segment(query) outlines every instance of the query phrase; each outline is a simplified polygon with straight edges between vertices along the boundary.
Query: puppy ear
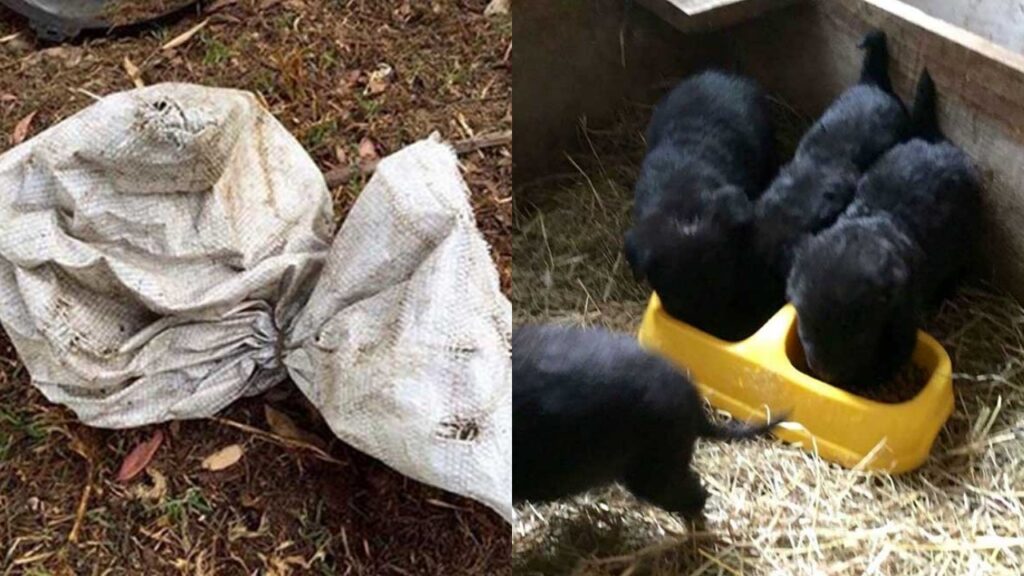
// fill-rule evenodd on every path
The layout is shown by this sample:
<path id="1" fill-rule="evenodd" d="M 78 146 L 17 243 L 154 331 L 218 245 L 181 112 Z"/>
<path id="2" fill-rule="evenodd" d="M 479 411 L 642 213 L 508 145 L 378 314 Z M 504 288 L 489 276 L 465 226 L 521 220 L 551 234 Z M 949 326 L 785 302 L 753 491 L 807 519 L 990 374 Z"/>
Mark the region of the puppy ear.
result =
<path id="1" fill-rule="evenodd" d="M 638 238 L 635 229 L 631 229 L 625 234 L 624 251 L 627 261 L 630 266 L 636 281 L 641 282 L 646 279 L 652 256 L 650 247 L 642 245 Z"/>
<path id="2" fill-rule="evenodd" d="M 743 227 L 752 224 L 754 216 L 754 204 L 740 188 L 730 185 L 719 188 L 713 193 L 712 212 L 712 219 L 729 228 Z"/>

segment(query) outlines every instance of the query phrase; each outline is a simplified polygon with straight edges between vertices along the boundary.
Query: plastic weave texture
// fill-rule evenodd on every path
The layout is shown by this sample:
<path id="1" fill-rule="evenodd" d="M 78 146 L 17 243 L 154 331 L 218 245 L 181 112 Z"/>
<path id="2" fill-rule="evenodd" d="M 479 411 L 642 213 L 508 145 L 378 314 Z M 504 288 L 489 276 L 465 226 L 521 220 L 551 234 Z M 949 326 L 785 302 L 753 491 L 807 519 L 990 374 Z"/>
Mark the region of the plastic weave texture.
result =
<path id="1" fill-rule="evenodd" d="M 333 239 L 331 199 L 320 171 L 295 139 L 247 92 L 182 84 L 164 84 L 111 95 L 0 156 L 0 319 L 37 388 L 51 401 L 69 406 L 85 424 L 116 429 L 213 415 L 238 398 L 262 392 L 290 376 L 341 439 L 414 479 L 479 500 L 511 520 L 511 304 L 502 294 L 488 247 L 477 228 L 454 153 L 434 135 L 384 159 Z"/>

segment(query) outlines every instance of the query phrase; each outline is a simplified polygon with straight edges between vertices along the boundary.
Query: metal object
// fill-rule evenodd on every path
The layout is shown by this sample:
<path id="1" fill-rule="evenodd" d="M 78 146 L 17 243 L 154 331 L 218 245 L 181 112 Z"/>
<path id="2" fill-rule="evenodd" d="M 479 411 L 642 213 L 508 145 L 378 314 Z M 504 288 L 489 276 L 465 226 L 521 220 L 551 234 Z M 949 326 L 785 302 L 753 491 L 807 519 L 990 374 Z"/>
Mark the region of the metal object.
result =
<path id="1" fill-rule="evenodd" d="M 139 19 L 117 22 L 111 21 L 110 16 L 117 13 L 117 4 L 124 0 L 0 0 L 1 4 L 13 11 L 28 18 L 31 26 L 40 39 L 48 41 L 59 42 L 76 37 L 84 31 L 97 30 L 109 30 L 153 20 L 170 14 L 185 7 L 196 3 L 196 0 L 182 0 L 165 2 L 166 9 L 146 14 L 143 10 Z"/>

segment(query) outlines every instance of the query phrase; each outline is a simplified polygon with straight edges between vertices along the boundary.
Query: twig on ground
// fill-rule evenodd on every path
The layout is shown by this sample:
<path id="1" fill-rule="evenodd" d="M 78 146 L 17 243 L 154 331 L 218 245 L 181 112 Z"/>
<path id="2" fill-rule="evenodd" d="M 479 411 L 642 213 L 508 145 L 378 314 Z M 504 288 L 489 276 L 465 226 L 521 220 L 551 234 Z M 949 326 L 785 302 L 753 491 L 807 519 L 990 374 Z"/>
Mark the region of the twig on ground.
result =
<path id="1" fill-rule="evenodd" d="M 86 482 L 77 507 L 74 522 L 67 540 L 72 543 L 77 543 L 92 492 L 95 476 L 97 455 L 95 446 L 78 435 L 65 428 L 60 429 L 71 441 L 71 449 L 86 461 L 87 469 Z"/>
<path id="2" fill-rule="evenodd" d="M 88 478 L 80 499 L 77 509 L 74 523 L 68 537 L 69 542 L 77 544 L 80 531 L 88 505 L 92 490 L 93 478 L 93 465 L 89 463 Z"/>
<path id="3" fill-rule="evenodd" d="M 164 44 L 161 48 L 165 51 L 169 51 L 182 46 L 209 24 L 210 20 L 209 17 L 198 24 Z"/>
<path id="4" fill-rule="evenodd" d="M 321 449 L 311 444 L 302 441 L 285 438 L 276 434 L 245 424 L 228 419 L 219 417 L 211 418 L 212 421 L 247 432 L 261 438 L 278 444 L 286 447 L 303 449 L 313 453 L 318 458 L 324 461 L 340 465 L 345 465 L 347 464 L 331 456 Z"/>

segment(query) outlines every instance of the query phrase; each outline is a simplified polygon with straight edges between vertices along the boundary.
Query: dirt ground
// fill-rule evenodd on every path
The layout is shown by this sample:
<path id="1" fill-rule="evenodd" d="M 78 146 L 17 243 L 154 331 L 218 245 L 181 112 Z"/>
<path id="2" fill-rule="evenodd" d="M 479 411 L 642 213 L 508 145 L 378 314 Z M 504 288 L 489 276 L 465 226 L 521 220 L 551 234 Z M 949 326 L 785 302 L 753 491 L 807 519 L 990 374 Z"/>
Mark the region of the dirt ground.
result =
<path id="1" fill-rule="evenodd" d="M 27 374 L 4 335 L 0 355 L 0 574 L 53 575 L 76 574 L 510 574 L 510 527 L 485 507 L 412 481 L 337 441 L 290 382 L 260 397 L 238 402 L 216 420 L 188 421 L 161 427 L 167 438 L 143 478 L 127 486 L 114 480 L 127 451 L 152 435 L 156 427 L 127 431 L 101 431 L 80 426 L 69 411 L 50 405 L 29 385 Z M 451 141 L 511 129 L 511 24 L 508 16 L 484 16 L 485 0 L 378 1 L 356 0 L 218 0 L 151 29 L 111 38 L 93 37 L 64 47 L 39 45 L 22 19 L 0 7 L 0 150 L 5 150 L 28 115 L 28 138 L 90 104 L 95 96 L 132 88 L 134 82 L 184 81 L 253 90 L 305 146 L 324 171 L 355 164 L 370 144 L 381 157 L 436 130 Z M 472 152 L 461 157 L 479 224 L 491 246 L 507 293 L 511 284 L 511 146 Z M 327 443 L 334 464 L 265 436 L 267 404 L 292 417 L 299 426 Z M 241 462 L 221 472 L 203 472 L 199 462 L 214 451 L 237 442 L 246 449 Z M 358 174 L 333 190 L 337 219 L 341 220 L 367 178 Z M 68 543 L 82 501 L 86 502 L 75 543 Z M 204 23 L 173 50 L 162 46 Z M 389 67 L 393 73 L 372 75 Z"/>

